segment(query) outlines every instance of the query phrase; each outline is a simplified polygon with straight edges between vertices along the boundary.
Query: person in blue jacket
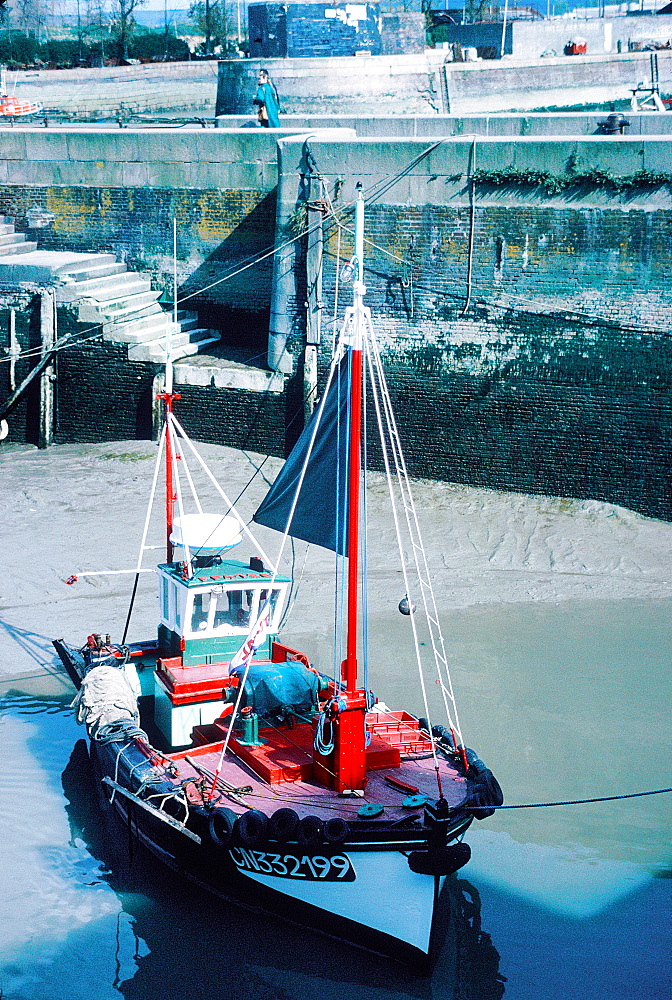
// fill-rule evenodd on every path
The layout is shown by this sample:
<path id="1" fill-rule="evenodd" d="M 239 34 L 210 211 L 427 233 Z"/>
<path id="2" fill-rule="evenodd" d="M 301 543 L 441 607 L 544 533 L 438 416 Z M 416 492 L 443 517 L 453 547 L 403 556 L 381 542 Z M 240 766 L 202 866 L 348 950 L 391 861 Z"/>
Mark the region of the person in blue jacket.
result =
<path id="1" fill-rule="evenodd" d="M 258 87 L 253 102 L 258 108 L 259 123 L 264 127 L 279 128 L 280 124 L 279 120 L 280 104 L 277 90 L 271 79 L 267 70 L 262 68 L 258 75 Z"/>

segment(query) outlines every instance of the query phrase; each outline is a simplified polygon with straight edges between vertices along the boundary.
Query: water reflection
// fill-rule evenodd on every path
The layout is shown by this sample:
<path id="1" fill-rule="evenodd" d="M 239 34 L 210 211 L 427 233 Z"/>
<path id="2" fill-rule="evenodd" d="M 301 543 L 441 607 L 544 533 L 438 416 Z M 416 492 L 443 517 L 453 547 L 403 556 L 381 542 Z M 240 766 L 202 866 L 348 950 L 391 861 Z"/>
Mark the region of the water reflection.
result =
<path id="1" fill-rule="evenodd" d="M 105 1000 L 115 994 L 96 987 L 106 956 L 105 941 L 122 908 L 118 899 L 104 880 L 103 873 L 81 839 L 71 837 L 64 809 L 59 773 L 72 750 L 74 727 L 66 698 L 38 698 L 11 692 L 1 703 L 3 765 L 0 769 L 0 834 L 3 850 L 0 860 L 0 889 L 4 905 L 0 911 L 0 982 L 5 1000 L 51 1000 L 59 994 L 57 983 L 66 978 L 68 1000 Z M 71 946 L 74 937 L 87 939 L 87 955 L 93 950 L 102 958 L 95 971 L 87 965 L 82 954 Z M 65 958 L 81 968 L 76 976 L 66 972 Z"/>

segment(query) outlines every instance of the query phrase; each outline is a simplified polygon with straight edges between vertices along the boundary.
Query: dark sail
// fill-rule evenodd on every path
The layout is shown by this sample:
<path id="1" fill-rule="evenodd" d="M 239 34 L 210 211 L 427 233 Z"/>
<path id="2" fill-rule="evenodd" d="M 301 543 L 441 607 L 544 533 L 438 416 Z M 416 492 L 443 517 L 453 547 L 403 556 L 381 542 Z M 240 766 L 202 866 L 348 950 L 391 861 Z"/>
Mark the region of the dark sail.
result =
<path id="1" fill-rule="evenodd" d="M 277 478 L 253 518 L 255 522 L 285 532 L 314 432 L 315 437 L 289 530 L 290 535 L 335 551 L 342 555 L 347 555 L 347 516 L 346 512 L 348 451 L 349 360 L 347 356 L 340 362 L 327 393 L 315 410 Z M 315 434 L 315 426 L 319 419 L 319 425 Z"/>

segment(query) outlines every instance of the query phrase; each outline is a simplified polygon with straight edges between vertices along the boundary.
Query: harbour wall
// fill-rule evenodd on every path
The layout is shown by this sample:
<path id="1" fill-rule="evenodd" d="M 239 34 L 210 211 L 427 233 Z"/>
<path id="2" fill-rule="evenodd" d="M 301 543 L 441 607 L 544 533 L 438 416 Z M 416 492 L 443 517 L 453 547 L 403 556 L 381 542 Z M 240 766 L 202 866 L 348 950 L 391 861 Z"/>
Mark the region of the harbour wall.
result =
<path id="1" fill-rule="evenodd" d="M 538 58 L 538 53 L 530 57 L 457 63 L 446 61 L 446 53 L 439 49 L 428 49 L 418 55 L 307 59 L 221 60 L 219 66 L 216 114 L 248 114 L 258 71 L 263 66 L 268 68 L 281 95 L 283 111 L 294 114 L 356 113 L 361 117 L 397 113 L 459 115 L 567 107 L 630 100 L 633 87 L 650 79 L 650 52 L 638 52 L 614 55 Z M 672 90 L 672 52 L 657 52 L 660 86 L 664 92 Z"/>
<path id="2" fill-rule="evenodd" d="M 277 188 L 277 137 L 288 133 L 241 130 L 120 129 L 94 132 L 63 127 L 59 129 L 3 129 L 0 168 L 0 214 L 13 218 L 17 231 L 38 242 L 40 250 L 112 253 L 131 270 L 150 274 L 154 288 L 162 290 L 168 303 L 173 297 L 173 218 L 177 224 L 177 274 L 181 308 L 197 311 L 203 324 L 224 331 L 227 347 L 264 366 L 267 352 Z M 158 365 L 128 361 L 126 346 L 99 342 L 94 325 L 78 323 L 71 310 L 59 309 L 58 333 L 88 340 L 58 355 L 54 438 L 56 442 L 117 440 L 152 435 L 152 389 Z M 181 411 L 187 426 L 203 440 L 283 454 L 286 446 L 285 424 L 292 423 L 286 409 L 291 393 L 278 398 L 240 389 L 232 393 L 191 385 L 182 390 Z M 18 298 L 16 281 L 0 287 L 1 346 L 8 346 L 11 309 L 20 348 L 33 353 L 16 361 L 14 385 L 9 382 L 9 364 L 0 365 L 0 398 L 5 399 L 29 372 L 39 354 L 41 268 L 32 273 L 20 254 L 13 258 L 22 275 Z M 37 442 L 38 381 L 34 382 L 13 411 L 9 424 L 9 440 Z M 54 218 L 46 228 L 30 229 L 30 213 L 35 207 Z M 246 264 L 261 257 L 251 270 Z"/>
<path id="3" fill-rule="evenodd" d="M 182 307 L 198 309 L 201 322 L 222 330 L 225 350 L 243 350 L 261 366 L 270 342 L 272 358 L 285 349 L 286 391 L 272 398 L 245 390 L 189 385 L 181 389 L 184 423 L 196 438 L 282 455 L 301 424 L 306 329 L 315 332 L 314 306 L 322 316 L 317 369 L 321 385 L 336 314 L 338 324 L 351 290 L 335 278 L 352 250 L 351 214 L 357 180 L 367 194 L 366 285 L 401 422 L 411 471 L 417 475 L 529 492 L 607 499 L 655 516 L 672 517 L 669 486 L 672 259 L 672 189 L 654 175 L 669 176 L 670 137 L 448 137 L 440 139 L 357 138 L 353 133 L 297 134 L 247 130 L 60 132 L 8 129 L 3 132 L 4 169 L 0 185 L 0 210 L 26 231 L 28 211 L 36 206 L 55 216 L 48 227 L 28 233 L 44 249 L 110 252 L 136 270 L 150 272 L 156 288 L 172 289 L 172 218 L 178 221 L 178 286 Z M 61 352 L 58 363 L 56 441 L 108 440 L 151 435 L 151 396 L 157 365 L 128 362 L 125 347 L 93 341 Z M 31 290 L 1 289 L 0 328 L 6 332 L 10 294 L 23 296 L 24 306 L 15 306 L 21 349 L 36 348 L 36 323 L 27 304 Z M 30 396 L 10 420 L 10 438 L 35 440 Z M 317 221 L 324 241 L 319 304 L 312 297 L 316 246 L 302 234 Z M 58 332 L 88 332 L 61 309 Z M 17 379 L 24 378 L 33 360 L 17 360 Z M 9 394 L 6 365 L 2 366 L 2 398 Z"/>
<path id="4" fill-rule="evenodd" d="M 430 148 L 424 141 L 360 140 L 354 143 L 323 143 L 317 136 L 308 142 L 281 140 L 281 172 L 278 195 L 278 239 L 283 240 L 282 221 L 297 211 L 298 177 L 317 173 L 334 211 L 325 215 L 321 298 L 326 318 L 336 295 L 338 264 L 352 255 L 352 207 L 360 181 L 367 196 L 367 240 L 364 264 L 367 293 L 398 412 L 409 465 L 416 474 L 506 489 L 610 500 L 655 516 L 670 517 L 672 327 L 670 323 L 672 254 L 669 242 L 672 202 L 671 187 L 610 189 L 595 182 L 602 171 L 626 181 L 642 170 L 664 173 L 671 157 L 668 139 L 608 141 L 591 138 L 450 140 Z M 285 314 L 272 314 L 271 341 L 297 329 L 313 278 L 309 267 L 294 248 L 278 256 L 276 276 L 292 274 L 297 284 L 283 283 Z M 318 354 L 319 381 L 324 377 L 331 331 L 328 323 Z M 553 194 L 543 188 L 542 177 L 567 181 Z M 499 173 L 515 165 L 518 181 L 506 182 Z M 482 179 L 472 186 L 470 176 L 480 169 Z"/>
<path id="5" fill-rule="evenodd" d="M 27 70 L 7 73 L 9 92 L 16 93 L 23 99 L 39 103 L 48 112 L 60 112 L 76 119 L 147 112 L 174 112 L 182 115 L 192 107 L 197 113 L 214 110 L 217 85 L 217 62 L 205 60 L 196 62 L 152 63 L 130 66 L 66 69 L 62 70 Z"/>
<path id="6" fill-rule="evenodd" d="M 66 70 L 28 70 L 8 74 L 9 90 L 44 106 L 46 112 L 81 120 L 157 112 L 179 115 L 250 114 L 259 66 L 268 64 L 278 87 L 285 112 L 307 114 L 359 113 L 360 117 L 376 117 L 386 114 L 466 114 L 599 104 L 630 99 L 632 88 L 650 79 L 650 52 L 596 54 L 587 56 L 538 58 L 545 46 L 542 35 L 519 56 L 465 63 L 446 62 L 446 52 L 436 48 L 413 54 L 333 58 L 225 60 Z M 672 52 L 657 52 L 661 89 L 672 92 Z M 620 18 L 630 28 L 637 21 L 672 21 L 672 18 Z M 542 32 L 542 28 L 516 21 L 516 29 Z M 569 21 L 557 29 L 567 33 Z"/>
<path id="7" fill-rule="evenodd" d="M 672 16 L 666 15 L 640 17 L 598 17 L 571 21 L 560 19 L 531 21 L 521 20 L 511 21 L 507 26 L 504 52 L 516 58 L 525 59 L 540 57 L 544 52 L 555 51 L 558 56 L 563 56 L 564 47 L 573 39 L 581 37 L 585 42 L 588 55 L 597 55 L 627 53 L 631 46 L 640 46 L 653 42 L 665 44 L 672 38 Z M 448 41 L 475 48 L 490 47 L 499 56 L 501 48 L 502 24 L 496 23 L 446 25 L 445 33 Z"/>
<path id="8" fill-rule="evenodd" d="M 379 115 L 372 117 L 350 114 L 282 114 L 283 129 L 299 131 L 339 127 L 353 129 L 359 138 L 404 138 L 462 136 L 523 136 L 590 135 L 603 134 L 600 123 L 606 121 L 609 111 L 598 112 L 511 113 L 456 115 Z M 653 112 L 629 112 L 626 116 L 628 123 L 624 134 L 660 136 L 672 134 L 672 114 Z M 216 128 L 249 128 L 255 124 L 255 119 L 248 114 L 217 116 Z"/>

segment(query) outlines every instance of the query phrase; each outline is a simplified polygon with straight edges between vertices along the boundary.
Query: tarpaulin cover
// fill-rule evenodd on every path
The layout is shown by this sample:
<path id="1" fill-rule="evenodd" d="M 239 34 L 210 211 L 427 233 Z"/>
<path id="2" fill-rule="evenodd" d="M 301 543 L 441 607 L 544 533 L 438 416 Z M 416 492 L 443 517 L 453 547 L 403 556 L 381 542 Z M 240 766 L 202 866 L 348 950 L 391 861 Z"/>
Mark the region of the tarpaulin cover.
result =
<path id="1" fill-rule="evenodd" d="M 254 663 L 250 666 L 244 689 L 244 705 L 251 706 L 260 717 L 271 718 L 282 714 L 283 709 L 288 708 L 299 714 L 306 714 L 318 706 L 319 676 L 299 662 L 284 662 L 280 664 L 270 663 Z M 234 672 L 238 676 L 242 676 L 244 669 Z"/>

